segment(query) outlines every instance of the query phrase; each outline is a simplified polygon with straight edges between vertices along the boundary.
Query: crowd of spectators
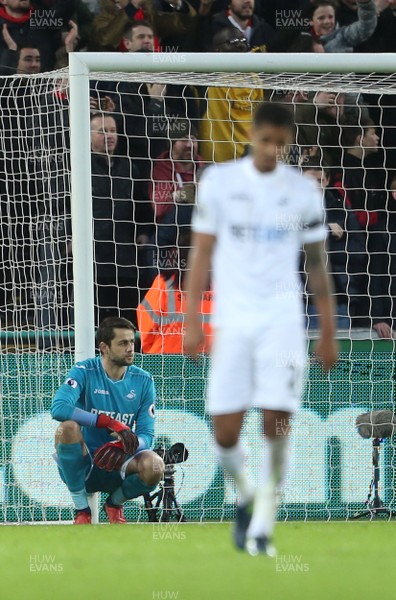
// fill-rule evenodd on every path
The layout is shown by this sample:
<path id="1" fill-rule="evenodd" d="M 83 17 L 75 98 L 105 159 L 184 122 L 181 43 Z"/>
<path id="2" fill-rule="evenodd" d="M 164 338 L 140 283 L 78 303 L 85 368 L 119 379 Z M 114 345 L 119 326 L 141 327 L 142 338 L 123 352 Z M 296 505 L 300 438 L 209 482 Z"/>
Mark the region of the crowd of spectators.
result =
<path id="1" fill-rule="evenodd" d="M 249 128 L 254 107 L 264 99 L 289 104 L 296 117 L 296 144 L 281 158 L 317 181 L 323 192 L 329 235 L 329 269 L 334 279 L 339 327 L 371 327 L 383 338 L 391 337 L 396 306 L 396 96 L 389 95 L 320 91 L 272 90 L 232 75 L 233 86 L 213 86 L 134 82 L 132 77 L 91 80 L 91 131 L 96 320 L 115 313 L 151 326 L 145 338 L 146 351 L 181 351 L 181 321 L 185 251 L 199 176 L 207 164 L 238 158 L 249 153 Z M 15 262 L 20 286 L 33 280 L 42 292 L 34 297 L 33 324 L 40 328 L 70 325 L 72 298 L 70 286 L 71 245 L 70 200 L 67 179 L 70 168 L 68 152 L 69 105 L 67 78 L 60 73 L 53 88 L 26 77 L 66 67 L 70 51 L 154 52 L 201 52 L 203 62 L 206 52 L 396 52 L 396 0 L 36 0 L 0 0 L 0 53 L 3 156 L 0 177 L 3 276 L 0 288 L 0 322 L 10 327 L 9 309 L 15 310 Z M 305 292 L 308 326 L 315 328 L 317 321 L 307 288 Z M 54 310 L 50 302 L 57 293 L 64 301 L 64 310 Z M 169 330 L 179 334 L 166 350 L 163 337 Z M 28 312 L 19 324 L 30 324 Z M 37 245 L 37 254 L 32 258 L 32 243 Z"/>

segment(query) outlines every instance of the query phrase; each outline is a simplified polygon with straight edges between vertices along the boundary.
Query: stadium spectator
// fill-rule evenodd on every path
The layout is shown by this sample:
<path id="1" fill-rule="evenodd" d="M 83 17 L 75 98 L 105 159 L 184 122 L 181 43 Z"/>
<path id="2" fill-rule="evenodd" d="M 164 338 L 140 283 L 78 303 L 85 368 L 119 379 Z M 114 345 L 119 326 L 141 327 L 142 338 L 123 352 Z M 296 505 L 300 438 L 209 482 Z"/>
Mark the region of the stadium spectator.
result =
<path id="1" fill-rule="evenodd" d="M 94 48 L 100 50 L 114 51 L 119 49 L 124 32 L 130 23 L 135 20 L 142 20 L 146 18 L 143 8 L 144 0 L 100 0 L 100 9 L 93 22 L 92 31 L 92 40 Z"/>
<path id="2" fill-rule="evenodd" d="M 184 289 L 184 277 L 186 270 L 188 250 L 191 244 L 190 237 L 190 228 L 186 227 L 181 235 L 179 235 L 177 247 L 169 248 L 167 255 L 167 259 L 146 295 L 137 310 L 138 327 L 140 334 L 143 353 L 152 354 L 181 354 L 183 349 L 184 315 L 186 307 L 186 295 Z M 201 353 L 210 351 L 212 330 L 209 322 L 213 303 L 213 295 L 210 290 L 203 294 L 201 304 L 201 312 L 205 337 L 205 342 L 200 349 Z"/>
<path id="3" fill-rule="evenodd" d="M 164 50 L 174 51 L 191 50 L 191 41 L 194 37 L 193 33 L 198 23 L 198 16 L 196 11 L 187 0 L 176 0 L 172 1 L 162 0 L 151 0 L 147 2 L 140 0 L 101 0 L 99 13 L 95 17 L 93 25 L 93 40 L 96 47 L 103 50 L 112 50 L 123 49 L 123 38 L 125 30 L 129 27 L 132 21 L 141 20 L 147 20 L 154 29 L 156 37 L 155 47 L 159 50 L 159 39 Z"/>
<path id="4" fill-rule="evenodd" d="M 244 153 L 249 140 L 249 132 L 253 112 L 257 104 L 264 100 L 264 92 L 260 87 L 225 87 L 209 86 L 204 96 L 204 109 L 199 128 L 200 153 L 205 161 L 214 162 L 221 162 L 241 157 Z M 222 29 L 213 36 L 213 50 L 217 52 L 248 52 L 250 48 L 246 38 L 239 29 L 232 27 Z M 241 85 L 245 80 L 241 76 Z"/>
<path id="5" fill-rule="evenodd" d="M 344 95 L 328 92 L 317 92 L 308 94 L 308 101 L 301 103 L 295 105 L 295 118 L 297 129 L 296 136 L 296 140 L 302 155 L 308 154 L 319 156 L 321 164 L 329 166 L 341 165 L 341 153 L 339 141 L 341 133 L 341 127 L 340 123 L 344 113 Z"/>
<path id="6" fill-rule="evenodd" d="M 8 34 L 19 48 L 28 39 L 40 49 L 42 67 L 43 71 L 51 70 L 54 65 L 54 54 L 60 43 L 59 30 L 70 20 L 73 10 L 74 0 L 58 0 L 46 11 L 35 11 L 30 0 L 3 0 L 0 9 L 0 28 L 3 34 L 0 38 L 0 53 L 8 47 L 4 34 L 4 25 L 7 25 L 6 38 Z"/>
<path id="7" fill-rule="evenodd" d="M 376 169 L 367 169 L 367 159 L 379 150 L 379 138 L 372 120 L 362 121 L 361 126 L 351 125 L 344 125 L 342 133 L 341 143 L 344 150 L 342 160 L 342 168 L 334 183 L 335 187 L 339 188 L 350 203 L 351 208 L 354 212 L 366 237 L 366 245 L 369 256 L 368 268 L 369 280 L 368 292 L 370 304 L 367 310 L 374 328 L 380 337 L 389 338 L 392 334 L 390 324 L 390 288 L 389 237 L 386 231 L 386 197 L 383 180 Z"/>
<path id="8" fill-rule="evenodd" d="M 41 70 L 41 59 L 40 50 L 34 43 L 27 40 L 18 47 L 8 32 L 7 26 L 3 25 L 3 36 L 6 41 L 8 48 L 1 53 L 0 62 L 0 75 L 12 75 L 16 74 L 23 75 L 30 75 L 39 73 Z"/>
<path id="9" fill-rule="evenodd" d="M 262 51 L 266 50 L 275 37 L 275 33 L 271 26 L 261 18 L 254 14 L 255 0 L 230 0 L 229 9 L 213 16 L 210 29 L 211 37 L 223 29 L 228 29 L 231 27 L 237 28 L 243 35 L 251 48 L 258 48 Z"/>
<path id="10" fill-rule="evenodd" d="M 344 149 L 342 163 L 342 169 L 335 183 L 344 189 L 351 203 L 351 207 L 354 211 L 362 228 L 376 229 L 383 230 L 385 223 L 385 216 L 384 212 L 386 199 L 383 191 L 384 187 L 378 177 L 377 171 L 366 167 L 368 157 L 379 152 L 379 140 L 374 123 L 370 120 L 365 120 L 359 125 L 344 124 L 342 132 L 341 142 Z"/>
<path id="11" fill-rule="evenodd" d="M 197 179 L 197 170 L 203 166 L 202 160 L 198 153 L 198 145 L 195 132 L 187 119 L 176 119 L 170 123 L 168 132 L 171 143 L 171 149 L 163 153 L 153 162 L 153 178 L 150 184 L 150 190 L 149 194 L 153 204 L 155 216 L 157 223 L 161 223 L 166 215 L 171 209 L 175 202 L 190 203 L 194 204 L 195 198 L 195 187 Z"/>
<path id="12" fill-rule="evenodd" d="M 341 151 L 340 144 L 341 126 L 346 120 L 357 123 L 360 119 L 369 119 L 369 112 L 361 94 L 326 92 L 310 92 L 301 104 L 301 99 L 295 108 L 297 129 L 297 139 L 299 144 L 315 150 L 315 152 L 323 157 L 327 165 L 339 166 L 341 162 Z"/>
<path id="13" fill-rule="evenodd" d="M 149 184 L 149 196 L 153 204 L 156 227 L 145 254 L 146 278 L 151 283 L 158 273 L 158 266 L 166 260 L 167 252 L 177 244 L 178 234 L 186 227 L 190 226 L 196 191 L 196 186 L 199 172 L 203 167 L 202 160 L 197 151 L 197 144 L 195 131 L 187 119 L 174 119 L 169 124 L 167 135 L 170 140 L 170 148 L 159 156 L 154 162 L 152 180 Z"/>
<path id="14" fill-rule="evenodd" d="M 377 19 L 376 8 L 374 0 L 357 0 L 357 12 L 358 20 L 347 26 L 339 27 L 336 26 L 336 6 L 333 0 L 317 0 L 311 4 L 307 10 L 307 15 L 310 21 L 313 33 L 321 38 L 326 52 L 352 52 L 355 47 L 371 37 L 375 30 L 377 23 Z"/>
<path id="15" fill-rule="evenodd" d="M 167 148 L 166 134 L 170 118 L 183 117 L 191 119 L 198 119 L 198 101 L 193 89 L 189 86 L 173 84 L 138 83 L 126 80 L 118 82 L 99 82 L 94 85 L 91 94 L 96 101 L 97 96 L 110 96 L 114 102 L 114 112 L 121 115 L 123 132 L 125 136 L 127 145 L 126 153 L 138 161 L 140 172 L 147 179 L 151 179 L 151 160 L 156 157 Z M 125 45 L 128 52 L 154 51 L 154 38 L 153 31 L 149 23 L 145 21 L 136 21 L 131 24 L 124 34 Z"/>
<path id="16" fill-rule="evenodd" d="M 303 174 L 314 178 L 323 190 L 326 221 L 329 231 L 327 246 L 328 254 L 330 260 L 329 271 L 332 276 L 337 302 L 337 308 L 336 312 L 338 328 L 349 328 L 357 307 L 362 298 L 364 292 L 365 274 L 367 266 L 367 256 L 365 248 L 365 236 L 361 229 L 355 214 L 345 206 L 342 193 L 336 189 L 329 190 L 330 176 L 330 170 L 321 166 L 318 161 L 312 158 L 303 162 L 302 169 Z M 308 303 L 307 310 L 309 317 L 309 327 L 318 329 L 318 317 L 312 304 Z"/>
<path id="17" fill-rule="evenodd" d="M 139 184 L 140 175 L 136 166 L 130 159 L 116 154 L 118 138 L 116 121 L 112 115 L 94 114 L 91 118 L 92 181 L 94 232 L 94 256 L 96 291 L 96 303 L 99 308 L 99 322 L 106 316 L 118 315 L 131 317 L 135 322 L 135 310 L 139 302 L 137 261 L 138 245 L 147 241 L 150 228 L 153 218 L 151 207 L 142 194 Z"/>

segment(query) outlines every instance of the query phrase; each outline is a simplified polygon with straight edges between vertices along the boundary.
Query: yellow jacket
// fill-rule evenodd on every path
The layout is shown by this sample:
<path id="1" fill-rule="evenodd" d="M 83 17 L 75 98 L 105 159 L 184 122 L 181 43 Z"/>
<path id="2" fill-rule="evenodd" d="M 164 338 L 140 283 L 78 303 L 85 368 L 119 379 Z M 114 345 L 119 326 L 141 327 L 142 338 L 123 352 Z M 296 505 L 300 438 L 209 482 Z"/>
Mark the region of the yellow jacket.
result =
<path id="1" fill-rule="evenodd" d="M 206 110 L 200 122 L 199 136 L 200 142 L 199 152 L 205 161 L 214 162 L 221 162 L 241 157 L 249 141 L 248 134 L 251 125 L 252 117 L 256 105 L 264 100 L 264 90 L 255 88 L 238 88 L 214 87 L 210 86 L 207 91 Z"/>

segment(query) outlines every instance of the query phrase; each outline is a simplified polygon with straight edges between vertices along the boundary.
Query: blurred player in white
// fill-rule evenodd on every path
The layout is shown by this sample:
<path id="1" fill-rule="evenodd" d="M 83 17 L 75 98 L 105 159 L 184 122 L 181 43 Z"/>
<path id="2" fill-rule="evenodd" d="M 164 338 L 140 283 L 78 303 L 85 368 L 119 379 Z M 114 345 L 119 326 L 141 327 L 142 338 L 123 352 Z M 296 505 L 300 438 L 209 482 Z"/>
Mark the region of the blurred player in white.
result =
<path id="1" fill-rule="evenodd" d="M 326 269 L 325 239 L 326 235 L 321 197 L 315 182 L 304 177 L 295 169 L 277 161 L 277 157 L 293 141 L 294 123 L 292 115 L 284 105 L 264 103 L 256 111 L 251 132 L 251 155 L 236 161 L 213 165 L 205 171 L 199 187 L 198 202 L 193 221 L 194 238 L 187 284 L 188 298 L 185 351 L 195 358 L 203 338 L 199 309 L 202 290 L 207 289 L 209 272 L 212 268 L 215 305 L 213 324 L 215 331 L 208 396 L 208 410 L 213 416 L 217 455 L 224 469 L 233 477 L 239 492 L 234 538 L 236 545 L 250 554 L 275 555 L 272 539 L 276 513 L 276 492 L 282 484 L 286 469 L 290 416 L 299 408 L 306 360 L 306 343 L 299 285 L 298 267 L 301 247 L 305 250 L 309 283 L 320 318 L 321 335 L 316 345 L 316 354 L 326 372 L 334 365 L 337 357 L 337 344 L 334 338 L 333 304 L 331 287 Z M 246 473 L 245 454 L 239 438 L 245 413 L 251 406 L 263 409 L 263 448 L 258 486 L 255 490 Z"/>

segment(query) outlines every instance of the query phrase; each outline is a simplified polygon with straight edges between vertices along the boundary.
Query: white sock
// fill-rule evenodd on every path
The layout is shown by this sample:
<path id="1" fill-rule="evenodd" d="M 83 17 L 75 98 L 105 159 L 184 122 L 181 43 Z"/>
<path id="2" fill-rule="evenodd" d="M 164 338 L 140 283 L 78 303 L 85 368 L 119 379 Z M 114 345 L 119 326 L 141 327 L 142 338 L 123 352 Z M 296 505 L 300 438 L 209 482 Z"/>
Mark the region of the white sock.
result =
<path id="1" fill-rule="evenodd" d="M 234 480 L 239 494 L 239 501 L 242 505 L 250 502 L 254 496 L 254 491 L 253 486 L 249 480 L 245 464 L 245 452 L 240 440 L 236 445 L 230 448 L 226 448 L 221 446 L 216 443 L 216 451 L 219 461 L 223 468 Z"/>
<path id="2" fill-rule="evenodd" d="M 288 438 L 284 436 L 274 439 L 264 438 L 262 462 L 259 480 L 259 486 L 256 491 L 252 519 L 248 529 L 247 536 L 251 538 L 264 536 L 271 537 L 275 526 L 276 510 L 276 493 L 284 479 L 287 464 L 288 452 Z"/>

